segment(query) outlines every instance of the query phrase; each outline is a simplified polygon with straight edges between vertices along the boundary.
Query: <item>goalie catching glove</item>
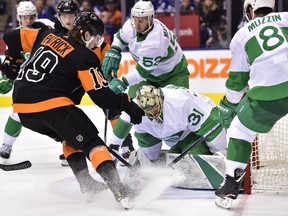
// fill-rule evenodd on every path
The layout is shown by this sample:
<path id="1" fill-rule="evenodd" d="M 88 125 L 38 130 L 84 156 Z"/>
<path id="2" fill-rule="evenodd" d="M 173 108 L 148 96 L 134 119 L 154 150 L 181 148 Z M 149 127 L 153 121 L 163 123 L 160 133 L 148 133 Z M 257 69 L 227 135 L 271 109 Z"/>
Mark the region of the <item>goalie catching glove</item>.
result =
<path id="1" fill-rule="evenodd" d="M 220 124 L 225 128 L 229 128 L 232 121 L 236 114 L 236 112 L 235 110 L 238 104 L 235 104 L 231 103 L 227 100 L 225 96 L 224 96 L 223 100 L 220 100 L 220 103 L 218 107 L 219 107 L 220 111 Z"/>
<path id="2" fill-rule="evenodd" d="M 0 79 L 0 94 L 7 94 L 10 90 L 11 92 L 11 90 L 13 86 L 13 80 L 10 79 L 5 76 L 2 76 Z"/>
<path id="3" fill-rule="evenodd" d="M 23 62 L 23 59 L 21 58 L 11 57 L 9 56 L 7 50 L 5 54 L 6 55 L 4 60 L 2 64 L 0 65 L 0 69 L 4 75 L 5 74 L 9 79 L 15 80 L 17 78 L 20 67 Z"/>
<path id="4" fill-rule="evenodd" d="M 107 51 L 104 58 L 101 69 L 103 72 L 105 78 L 109 81 L 113 78 L 115 78 L 117 77 L 117 73 L 122 56 L 120 52 L 116 49 L 112 48 L 108 50 Z"/>
<path id="5" fill-rule="evenodd" d="M 135 103 L 133 102 L 127 94 L 122 94 L 119 96 L 123 97 L 121 99 L 121 104 L 120 109 L 124 111 L 129 115 L 131 120 L 129 121 L 133 124 L 140 124 L 142 121 L 142 116 L 146 115 L 145 114 L 143 110 Z"/>

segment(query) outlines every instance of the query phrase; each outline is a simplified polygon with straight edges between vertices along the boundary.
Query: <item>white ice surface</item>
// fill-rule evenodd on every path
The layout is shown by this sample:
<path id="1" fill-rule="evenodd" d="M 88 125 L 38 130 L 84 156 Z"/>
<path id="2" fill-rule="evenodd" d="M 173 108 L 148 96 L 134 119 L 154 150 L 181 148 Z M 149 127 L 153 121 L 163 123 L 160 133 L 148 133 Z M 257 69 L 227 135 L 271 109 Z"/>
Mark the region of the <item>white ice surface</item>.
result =
<path id="1" fill-rule="evenodd" d="M 156 216 L 160 215 L 167 216 L 193 216 L 259 216 L 281 216 L 288 215 L 288 198 L 284 196 L 254 194 L 249 196 L 240 195 L 238 200 L 233 203 L 233 208 L 229 210 L 220 209 L 215 206 L 214 201 L 215 197 L 213 191 L 200 191 L 178 190 L 167 189 L 159 198 L 155 197 L 166 187 L 163 183 L 165 179 L 159 182 L 155 181 L 155 186 L 150 193 L 146 193 L 146 198 L 139 207 L 128 211 L 123 210 L 119 203 L 116 202 L 110 192 L 103 192 L 92 203 L 87 203 L 84 196 L 81 193 L 78 185 L 69 167 L 62 167 L 58 158 L 61 153 L 62 149 L 60 144 L 49 138 L 31 131 L 24 128 L 19 138 L 14 145 L 12 157 L 8 161 L 0 160 L 0 163 L 14 163 L 26 160 L 30 160 L 33 164 L 32 167 L 26 170 L 7 172 L 0 170 L 0 216 L 50 216 L 54 215 L 61 216 L 126 216 Z M 82 107 L 99 129 L 99 136 L 103 137 L 104 123 L 104 117 L 101 110 L 93 106 Z M 0 108 L 0 138 L 2 142 L 4 127 L 12 108 Z M 98 174 L 94 172 L 90 165 L 88 166 L 93 177 L 100 180 Z M 125 168 L 118 168 L 121 175 L 125 172 Z M 108 131 L 108 137 L 109 139 L 111 129 L 109 124 Z M 151 202 L 148 202 L 152 197 L 155 199 Z"/>

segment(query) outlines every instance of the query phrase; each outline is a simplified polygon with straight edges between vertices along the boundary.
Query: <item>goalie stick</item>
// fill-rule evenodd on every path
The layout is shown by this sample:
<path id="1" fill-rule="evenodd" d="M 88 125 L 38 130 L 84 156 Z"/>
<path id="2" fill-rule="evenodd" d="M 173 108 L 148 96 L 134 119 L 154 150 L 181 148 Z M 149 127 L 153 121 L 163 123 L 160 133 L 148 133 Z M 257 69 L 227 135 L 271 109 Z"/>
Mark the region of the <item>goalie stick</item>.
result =
<path id="1" fill-rule="evenodd" d="M 168 167 L 173 167 L 179 161 L 190 151 L 205 140 L 205 139 L 211 135 L 218 129 L 221 127 L 220 123 L 216 125 L 213 128 L 205 134 L 193 143 L 191 144 L 189 148 L 188 148 L 173 160 L 168 164 Z M 121 156 L 114 151 L 113 149 L 109 148 L 108 147 L 109 152 L 114 156 L 126 166 L 129 168 L 130 168 L 134 167 L 129 163 Z"/>
<path id="2" fill-rule="evenodd" d="M 30 168 L 32 166 L 31 162 L 27 160 L 28 161 L 19 162 L 21 163 L 11 164 L 0 164 L 0 169 L 4 170 L 5 171 L 13 171 L 25 169 Z"/>
<path id="3" fill-rule="evenodd" d="M 189 152 L 194 148 L 201 143 L 208 137 L 212 134 L 218 129 L 221 127 L 220 123 L 215 126 L 209 131 L 193 143 L 191 144 L 189 148 L 188 148 L 173 160 L 168 164 L 168 167 L 172 167 L 172 169 L 174 165 L 179 161 Z"/>

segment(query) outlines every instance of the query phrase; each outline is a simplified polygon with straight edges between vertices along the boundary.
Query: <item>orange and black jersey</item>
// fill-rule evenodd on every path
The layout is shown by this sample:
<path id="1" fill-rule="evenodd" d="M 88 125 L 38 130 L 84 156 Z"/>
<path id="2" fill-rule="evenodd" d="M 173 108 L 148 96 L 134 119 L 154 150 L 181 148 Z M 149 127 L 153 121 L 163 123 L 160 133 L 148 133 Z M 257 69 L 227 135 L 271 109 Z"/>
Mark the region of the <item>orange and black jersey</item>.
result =
<path id="1" fill-rule="evenodd" d="M 113 92 L 108 88 L 108 82 L 103 77 L 99 70 L 100 64 L 98 57 L 92 51 L 70 38 L 64 33 L 60 31 L 47 29 L 43 30 L 27 29 L 16 29 L 4 35 L 4 40 L 8 47 L 10 56 L 17 56 L 22 51 L 31 52 L 29 60 L 24 63 L 23 67 L 20 71 L 14 85 L 13 98 L 13 107 L 15 112 L 22 113 L 28 113 L 39 112 L 55 108 L 74 104 L 73 99 L 73 92 L 82 87 L 89 95 L 94 102 L 102 108 L 119 108 L 121 99 Z"/>
<path id="2" fill-rule="evenodd" d="M 105 55 L 105 53 L 106 53 L 109 48 L 110 50 L 110 45 L 106 42 L 104 41 L 101 45 L 100 47 L 97 47 L 93 49 L 93 51 L 97 56 L 100 61 L 100 65 L 102 65 Z"/>

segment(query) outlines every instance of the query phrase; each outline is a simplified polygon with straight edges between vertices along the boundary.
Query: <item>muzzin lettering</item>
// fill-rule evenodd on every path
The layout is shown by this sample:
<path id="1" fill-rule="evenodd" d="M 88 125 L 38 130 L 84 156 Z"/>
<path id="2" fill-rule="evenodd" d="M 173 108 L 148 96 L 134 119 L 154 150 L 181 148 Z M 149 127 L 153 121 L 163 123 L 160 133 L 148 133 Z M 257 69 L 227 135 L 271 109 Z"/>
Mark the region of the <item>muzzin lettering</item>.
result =
<path id="1" fill-rule="evenodd" d="M 252 24 L 248 25 L 248 28 L 249 32 L 253 31 L 254 29 L 260 25 L 271 22 L 275 22 L 281 20 L 281 15 L 274 15 L 272 16 L 264 16 L 263 18 L 259 18 L 252 22 L 250 23 Z"/>

